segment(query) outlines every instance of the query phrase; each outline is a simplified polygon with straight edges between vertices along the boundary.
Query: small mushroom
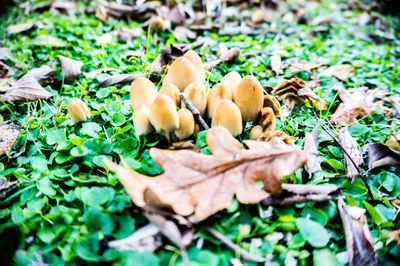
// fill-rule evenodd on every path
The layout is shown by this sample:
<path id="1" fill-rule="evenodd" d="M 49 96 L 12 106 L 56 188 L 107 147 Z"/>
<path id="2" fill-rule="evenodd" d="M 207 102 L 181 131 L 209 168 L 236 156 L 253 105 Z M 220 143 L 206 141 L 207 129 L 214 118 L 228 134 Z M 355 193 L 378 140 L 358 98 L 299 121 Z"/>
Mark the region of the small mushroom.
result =
<path id="1" fill-rule="evenodd" d="M 87 106 L 81 99 L 77 98 L 73 98 L 69 100 L 67 110 L 68 108 L 68 115 L 74 123 L 87 121 L 86 120 L 91 117 L 91 114 Z"/>
<path id="2" fill-rule="evenodd" d="M 274 96 L 266 95 L 265 94 L 264 99 L 263 107 L 268 107 L 272 108 L 273 111 L 275 116 L 278 117 L 280 116 L 280 106 L 279 102 Z"/>
<path id="3" fill-rule="evenodd" d="M 182 140 L 187 138 L 192 135 L 193 135 L 194 131 L 195 123 L 193 115 L 189 110 L 185 108 L 181 108 L 178 112 L 179 120 L 179 128 L 175 130 L 174 131 L 175 135 L 177 136 L 179 140 Z"/>
<path id="4" fill-rule="evenodd" d="M 182 56 L 184 57 L 190 61 L 196 68 L 202 79 L 205 80 L 205 70 L 204 65 L 200 57 L 195 51 L 191 50 L 189 50 Z"/>
<path id="5" fill-rule="evenodd" d="M 154 130 L 149 118 L 149 112 L 150 112 L 148 107 L 144 105 L 140 105 L 142 106 L 137 107 L 133 114 L 133 123 L 135 130 L 135 132 L 139 135 L 145 134 L 149 133 Z"/>
<path id="6" fill-rule="evenodd" d="M 274 130 L 276 126 L 276 123 L 273 109 L 269 107 L 263 107 L 260 112 L 259 117 L 257 123 L 259 125 L 264 129 L 262 130 Z"/>
<path id="7" fill-rule="evenodd" d="M 133 110 L 134 110 L 141 105 L 143 105 L 150 106 L 150 105 L 154 100 L 157 96 L 158 92 L 157 93 L 157 89 L 155 86 L 151 81 L 146 78 L 142 77 L 137 77 L 132 83 L 130 90 L 130 94 Z"/>
<path id="8" fill-rule="evenodd" d="M 160 17 L 158 16 L 154 16 L 156 17 L 151 18 L 149 22 L 149 27 L 151 32 L 156 33 L 165 31 L 165 24 L 164 20 Z"/>
<path id="9" fill-rule="evenodd" d="M 271 139 L 277 138 L 284 142 L 285 143 L 291 145 L 292 143 L 292 139 L 285 133 L 281 131 L 277 131 L 267 130 L 258 138 L 258 140 L 268 142 L 273 140 Z"/>
<path id="10" fill-rule="evenodd" d="M 158 133 L 164 132 L 169 142 L 170 140 L 170 132 L 179 128 L 179 118 L 174 101 L 169 97 L 165 95 L 158 95 L 150 106 L 149 118 L 151 123 L 155 129 Z"/>
<path id="11" fill-rule="evenodd" d="M 212 127 L 219 126 L 225 127 L 230 133 L 234 136 L 241 134 L 243 128 L 242 121 L 242 117 L 239 109 L 237 105 L 230 100 L 224 99 L 217 104 L 212 119 Z"/>
<path id="12" fill-rule="evenodd" d="M 170 83 L 166 83 L 165 85 L 164 83 L 159 92 L 159 96 L 163 94 L 168 96 L 174 101 L 177 106 L 181 105 L 180 104 L 181 99 L 179 95 L 180 91 L 179 90 L 175 85 Z"/>
<path id="13" fill-rule="evenodd" d="M 225 99 L 232 100 L 232 92 L 220 83 L 217 83 L 212 87 L 207 96 L 207 114 L 209 118 L 212 118 L 216 105 L 218 104 L 220 100 Z"/>
<path id="14" fill-rule="evenodd" d="M 207 104 L 207 97 L 205 89 L 202 83 L 196 82 L 192 82 L 185 88 L 184 92 L 183 92 L 198 110 L 200 114 L 204 114 Z M 182 101 L 182 107 L 185 107 L 183 103 Z"/>
<path id="15" fill-rule="evenodd" d="M 266 12 L 264 8 L 259 8 L 261 9 L 258 9 L 253 13 L 252 18 L 252 22 L 255 24 L 259 24 L 263 23 L 266 19 Z"/>
<path id="16" fill-rule="evenodd" d="M 250 139 L 252 140 L 256 140 L 262 135 L 264 131 L 262 127 L 259 125 L 257 125 L 253 127 L 250 131 Z"/>
<path id="17" fill-rule="evenodd" d="M 242 120 L 245 122 L 250 121 L 255 121 L 260 111 L 263 106 L 263 88 L 258 80 L 254 76 L 248 75 L 241 80 L 236 88 L 233 93 L 233 99 L 236 104 L 239 108 L 241 112 L 242 116 Z"/>
<path id="18" fill-rule="evenodd" d="M 195 65 L 188 59 L 184 57 L 179 57 L 171 64 L 165 77 L 164 76 L 163 84 L 171 83 L 177 86 L 181 92 L 192 82 L 197 82 L 203 85 L 204 81 L 201 73 L 199 73 Z"/>
<path id="19" fill-rule="evenodd" d="M 233 94 L 237 86 L 240 82 L 242 78 L 241 77 L 236 71 L 231 71 L 233 72 L 230 72 L 223 77 L 221 83 L 227 88 L 231 90 L 232 94 Z"/>

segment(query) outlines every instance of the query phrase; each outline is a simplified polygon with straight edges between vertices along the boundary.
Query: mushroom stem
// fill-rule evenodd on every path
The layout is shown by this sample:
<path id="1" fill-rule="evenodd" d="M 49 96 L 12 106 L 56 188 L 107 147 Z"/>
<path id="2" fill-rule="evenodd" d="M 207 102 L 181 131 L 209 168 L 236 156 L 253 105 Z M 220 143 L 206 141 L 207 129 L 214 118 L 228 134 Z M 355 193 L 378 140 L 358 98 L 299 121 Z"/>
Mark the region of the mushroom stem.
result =
<path id="1" fill-rule="evenodd" d="M 179 95 L 181 99 L 184 103 L 186 108 L 190 111 L 191 111 L 194 117 L 194 118 L 200 125 L 203 129 L 208 130 L 209 128 L 209 127 L 202 117 L 199 111 L 188 98 L 184 93 L 179 93 Z"/>

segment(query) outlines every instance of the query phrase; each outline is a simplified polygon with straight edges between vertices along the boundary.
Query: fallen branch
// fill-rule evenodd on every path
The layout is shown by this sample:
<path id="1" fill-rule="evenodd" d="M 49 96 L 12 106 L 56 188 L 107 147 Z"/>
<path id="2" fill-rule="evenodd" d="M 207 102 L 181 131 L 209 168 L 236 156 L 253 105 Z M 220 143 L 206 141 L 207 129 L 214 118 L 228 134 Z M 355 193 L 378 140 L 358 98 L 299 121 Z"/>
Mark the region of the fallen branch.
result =
<path id="1" fill-rule="evenodd" d="M 248 252 L 237 245 L 235 244 L 225 236 L 217 231 L 217 230 L 211 228 L 207 228 L 207 229 L 211 234 L 214 237 L 222 242 L 228 247 L 241 256 L 244 260 L 249 261 L 257 262 L 260 263 L 265 261 L 265 259 L 261 257 L 256 256 Z"/>
<path id="2" fill-rule="evenodd" d="M 209 128 L 209 127 L 206 122 L 205 122 L 201 116 L 200 112 L 198 110 L 193 104 L 187 97 L 184 93 L 179 93 L 179 95 L 181 99 L 184 103 L 187 109 L 193 114 L 194 118 L 200 125 L 203 129 L 208 130 Z"/>

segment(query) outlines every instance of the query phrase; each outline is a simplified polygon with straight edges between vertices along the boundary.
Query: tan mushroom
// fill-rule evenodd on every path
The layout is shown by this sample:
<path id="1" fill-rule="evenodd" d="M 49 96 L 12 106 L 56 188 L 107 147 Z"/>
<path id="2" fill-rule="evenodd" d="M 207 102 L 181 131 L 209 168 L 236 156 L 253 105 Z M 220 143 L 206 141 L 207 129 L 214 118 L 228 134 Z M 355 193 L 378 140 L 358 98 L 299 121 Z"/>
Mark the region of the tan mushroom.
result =
<path id="1" fill-rule="evenodd" d="M 264 131 L 262 127 L 259 125 L 257 125 L 253 127 L 250 131 L 250 136 L 249 136 L 251 140 L 256 140 L 262 135 Z"/>
<path id="2" fill-rule="evenodd" d="M 174 131 L 175 135 L 177 136 L 179 140 L 182 140 L 187 138 L 192 135 L 193 135 L 194 131 L 195 123 L 193 115 L 189 110 L 185 108 L 181 108 L 178 112 L 179 120 L 179 128 L 175 130 Z"/>
<path id="3" fill-rule="evenodd" d="M 231 90 L 232 94 L 233 94 L 237 86 L 240 82 L 242 78 L 241 77 L 238 72 L 233 71 L 228 73 L 222 78 L 222 79 L 221 83 L 227 88 Z"/>
<path id="4" fill-rule="evenodd" d="M 264 131 L 267 130 L 275 130 L 276 124 L 276 122 L 273 109 L 269 107 L 263 107 L 260 112 L 259 117 L 257 123 L 259 125 L 262 127 Z"/>
<path id="5" fill-rule="evenodd" d="M 217 83 L 212 87 L 207 96 L 207 114 L 209 118 L 212 118 L 216 105 L 218 104 L 220 100 L 225 99 L 232 100 L 232 92 L 220 83 Z"/>
<path id="6" fill-rule="evenodd" d="M 219 126 L 225 127 L 230 133 L 234 136 L 241 134 L 243 127 L 242 123 L 242 119 L 240 111 L 236 104 L 229 100 L 223 98 L 217 105 L 214 111 L 214 114 L 212 118 L 212 127 Z"/>
<path id="7" fill-rule="evenodd" d="M 258 138 L 258 140 L 268 142 L 273 140 L 271 139 L 277 138 L 281 140 L 285 143 L 291 145 L 292 143 L 292 139 L 285 133 L 281 131 L 277 131 L 267 130 Z"/>
<path id="8" fill-rule="evenodd" d="M 184 57 L 179 57 L 171 64 L 165 77 L 164 76 L 163 84 L 171 83 L 177 86 L 181 92 L 187 87 L 190 83 L 195 82 L 202 84 L 204 83 L 204 79 L 201 73 L 199 73 L 195 65 L 188 59 Z"/>
<path id="9" fill-rule="evenodd" d="M 202 83 L 196 82 L 192 82 L 185 88 L 184 92 L 183 92 L 198 110 L 200 114 L 204 114 L 207 104 L 207 97 L 205 89 Z M 183 103 L 182 101 L 182 107 L 185 107 Z"/>
<path id="10" fill-rule="evenodd" d="M 198 72 L 201 76 L 202 80 L 205 80 L 205 70 L 204 65 L 200 57 L 195 51 L 191 50 L 189 50 L 182 56 L 184 57 L 190 61 L 196 68 Z"/>
<path id="11" fill-rule="evenodd" d="M 163 84 L 159 92 L 159 95 L 163 95 L 162 94 L 169 96 L 175 103 L 178 107 L 180 105 L 181 99 L 179 95 L 180 91 L 179 90 L 175 85 L 170 83 L 165 83 L 167 84 Z"/>
<path id="12" fill-rule="evenodd" d="M 278 117 L 280 116 L 280 106 L 279 102 L 274 96 L 266 95 L 265 94 L 264 99 L 263 107 L 268 107 L 272 108 L 275 116 Z"/>
<path id="13" fill-rule="evenodd" d="M 91 114 L 87 106 L 81 99 L 77 98 L 73 98 L 69 100 L 67 110 L 68 108 L 68 117 L 70 117 L 73 122 L 74 123 L 87 121 L 86 120 L 91 117 Z"/>
<path id="14" fill-rule="evenodd" d="M 149 27 L 151 32 L 156 33 L 165 31 L 165 23 L 163 19 L 159 16 L 154 16 L 156 17 L 151 18 L 149 22 Z"/>
<path id="15" fill-rule="evenodd" d="M 233 95 L 233 99 L 236 104 L 239 108 L 241 112 L 242 116 L 242 120 L 245 122 L 250 121 L 255 121 L 260 111 L 263 106 L 263 88 L 258 80 L 254 76 L 248 75 L 241 80 L 238 85 L 234 91 Z"/>
<path id="16" fill-rule="evenodd" d="M 134 110 L 141 105 L 143 105 L 150 106 L 150 105 L 154 100 L 157 96 L 158 92 L 157 93 L 157 89 L 155 86 L 151 81 L 146 78 L 142 77 L 137 77 L 132 83 L 130 90 L 130 94 L 133 110 Z"/>
<path id="17" fill-rule="evenodd" d="M 179 128 L 179 118 L 178 113 L 176 109 L 176 105 L 171 98 L 165 95 L 160 95 L 156 97 L 156 98 L 150 106 L 150 110 L 149 117 L 151 123 L 154 127 L 156 131 L 160 133 L 163 132 L 165 133 L 168 140 L 170 141 L 170 132 Z"/>
<path id="18" fill-rule="evenodd" d="M 149 133 L 154 130 L 149 118 L 149 109 L 146 105 L 142 105 L 138 107 L 137 107 L 133 114 L 133 123 L 135 130 L 135 132 L 139 135 L 145 134 Z"/>

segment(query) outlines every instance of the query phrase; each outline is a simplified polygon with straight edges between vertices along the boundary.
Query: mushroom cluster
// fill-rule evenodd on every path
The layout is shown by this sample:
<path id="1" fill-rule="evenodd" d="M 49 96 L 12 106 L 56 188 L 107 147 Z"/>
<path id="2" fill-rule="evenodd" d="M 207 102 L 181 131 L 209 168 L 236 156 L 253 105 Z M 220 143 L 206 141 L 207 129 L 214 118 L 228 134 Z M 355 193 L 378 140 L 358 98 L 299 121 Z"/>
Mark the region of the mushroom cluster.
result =
<path id="1" fill-rule="evenodd" d="M 132 84 L 130 92 L 133 110 L 133 122 L 137 135 L 145 134 L 154 131 L 165 134 L 169 141 L 173 132 L 175 139 L 183 140 L 197 133 L 199 129 L 192 109 L 185 105 L 185 101 L 181 100 L 181 93 L 201 115 L 211 120 L 211 126 L 223 126 L 234 136 L 240 135 L 247 121 L 251 121 L 255 125 L 250 134 L 252 139 L 269 140 L 274 137 L 279 137 L 287 142 L 291 142 L 290 138 L 283 133 L 275 131 L 275 116 L 280 116 L 280 106 L 278 101 L 275 97 L 268 95 L 264 96 L 262 84 L 253 76 L 249 75 L 242 78 L 237 72 L 230 72 L 223 77 L 220 83 L 215 84 L 207 93 L 205 82 L 205 70 L 202 60 L 196 52 L 189 50 L 182 56 L 176 59 L 170 66 L 162 82 L 162 86 L 159 91 L 151 81 L 143 77 L 136 78 Z"/>

